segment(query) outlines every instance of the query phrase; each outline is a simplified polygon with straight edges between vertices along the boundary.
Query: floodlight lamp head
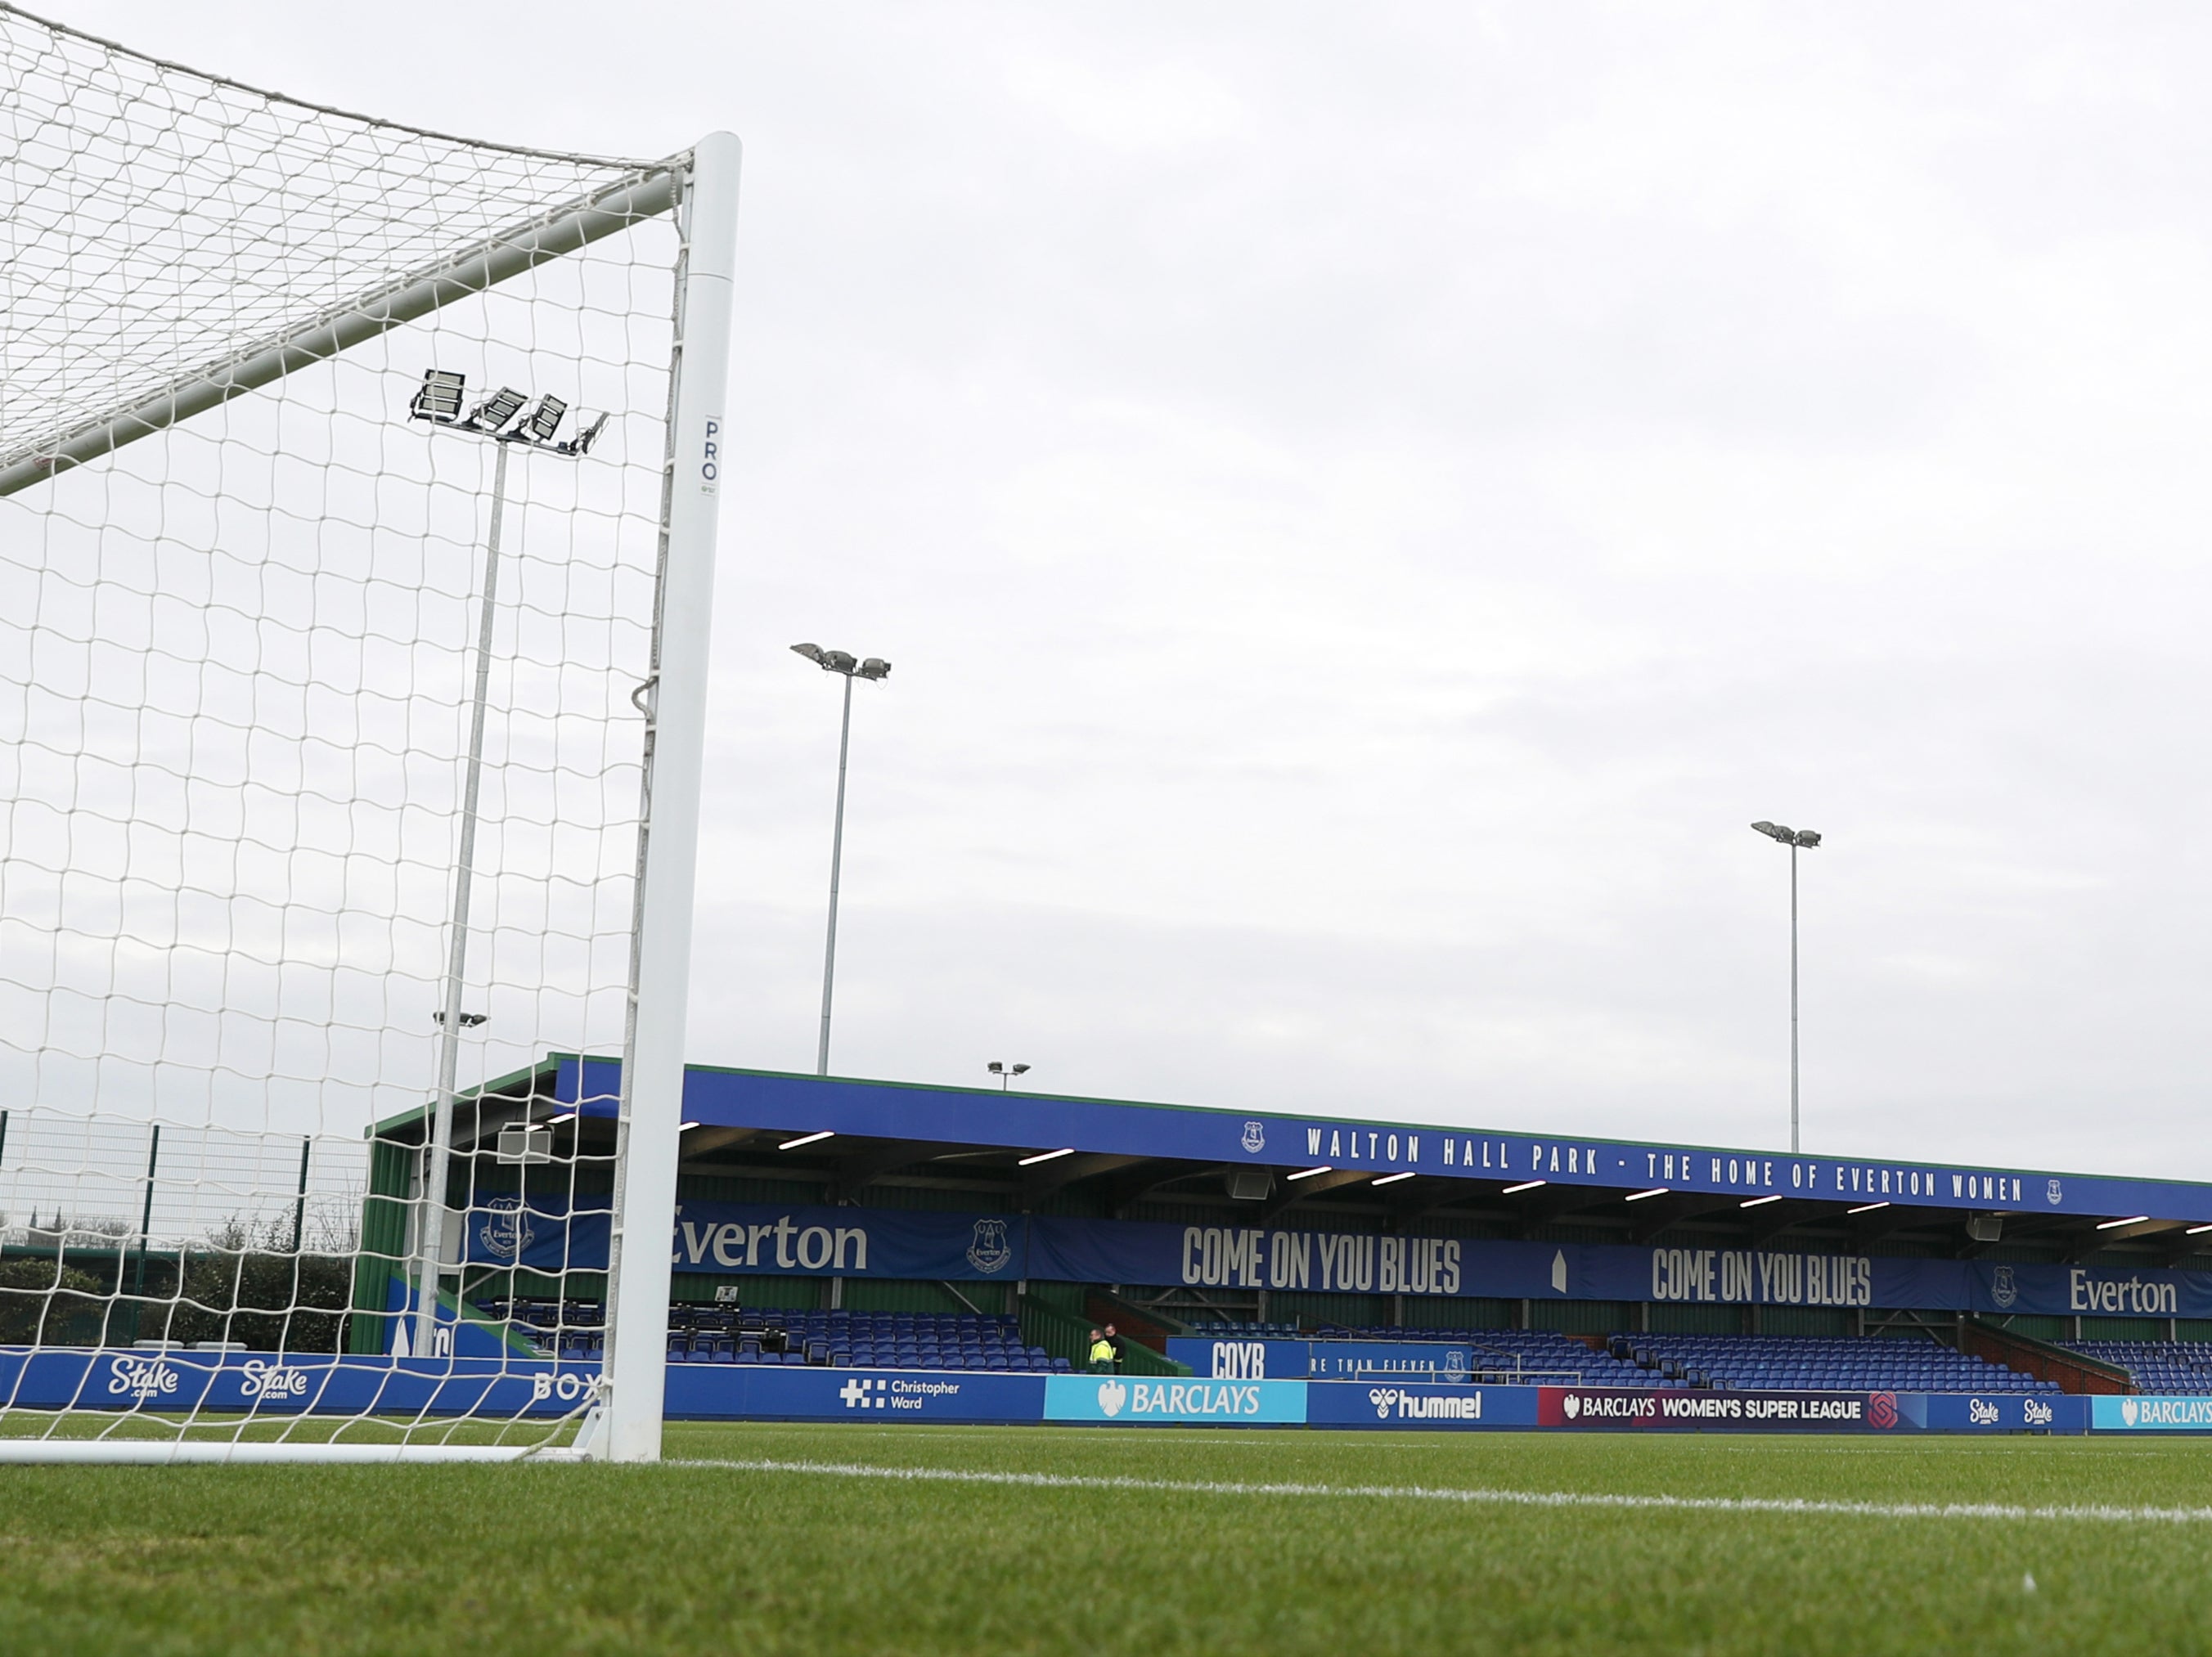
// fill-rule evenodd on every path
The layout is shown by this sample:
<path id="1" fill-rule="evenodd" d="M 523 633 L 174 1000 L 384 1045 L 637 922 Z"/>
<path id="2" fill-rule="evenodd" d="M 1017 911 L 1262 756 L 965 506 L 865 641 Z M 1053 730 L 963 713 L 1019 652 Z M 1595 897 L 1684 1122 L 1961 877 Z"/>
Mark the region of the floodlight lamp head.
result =
<path id="1" fill-rule="evenodd" d="M 492 434 L 499 433 L 510 423 L 522 409 L 526 400 L 526 394 L 510 388 L 502 388 L 476 408 L 461 424 L 465 428 Z"/>
<path id="2" fill-rule="evenodd" d="M 463 407 L 465 376 L 460 373 L 435 369 L 425 370 L 422 383 L 411 399 L 409 409 L 410 417 L 446 425 L 456 422 Z"/>
<path id="3" fill-rule="evenodd" d="M 1011 1074 L 1018 1076 L 1027 1072 L 1031 1067 L 1028 1063 L 1016 1063 L 1011 1066 Z"/>
<path id="4" fill-rule="evenodd" d="M 577 434 L 566 442 L 556 446 L 556 452 L 577 458 L 585 456 L 609 422 L 611 416 L 604 411 L 594 415 L 580 415 Z"/>
<path id="5" fill-rule="evenodd" d="M 1800 847 L 1807 848 L 1817 847 L 1821 842 L 1821 835 L 1817 831 L 1807 829 L 1798 831 L 1794 842 Z"/>
<path id="6" fill-rule="evenodd" d="M 890 664 L 882 659 L 871 657 L 861 661 L 857 670 L 858 677 L 872 681 L 879 681 L 886 678 L 890 670 Z"/>
<path id="7" fill-rule="evenodd" d="M 827 671 L 834 671 L 851 676 L 858 666 L 857 659 L 848 652 L 840 650 L 830 650 L 823 652 L 819 659 L 820 665 Z"/>
<path id="8" fill-rule="evenodd" d="M 818 646 L 811 642 L 800 642 L 789 647 L 793 652 L 817 665 L 822 663 L 823 653 Z"/>
<path id="9" fill-rule="evenodd" d="M 531 441 L 540 444 L 550 444 L 567 410 L 567 403 L 548 393 L 541 397 L 538 404 L 523 422 L 519 434 Z"/>
<path id="10" fill-rule="evenodd" d="M 1788 827 L 1761 820 L 1750 825 L 1757 831 L 1781 843 L 1786 844 L 1794 843 L 1795 832 Z"/>
<path id="11" fill-rule="evenodd" d="M 1002 1061 L 988 1061 L 987 1065 L 987 1072 L 993 1074 L 1004 1074 L 1005 1066 Z"/>

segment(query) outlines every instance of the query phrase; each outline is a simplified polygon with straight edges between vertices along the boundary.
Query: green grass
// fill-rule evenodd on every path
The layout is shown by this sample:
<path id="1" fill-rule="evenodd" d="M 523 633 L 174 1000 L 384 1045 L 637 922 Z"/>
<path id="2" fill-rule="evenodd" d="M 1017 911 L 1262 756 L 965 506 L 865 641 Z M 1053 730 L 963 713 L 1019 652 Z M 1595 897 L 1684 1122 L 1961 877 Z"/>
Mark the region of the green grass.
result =
<path id="1" fill-rule="evenodd" d="M 528 1465 L 392 1468 L 0 1468 L 0 1648 L 32 1652 L 1027 1652 L 1131 1653 L 2111 1651 L 2130 1654 L 2212 1649 L 2212 1522 L 1534 1507 L 1359 1496 L 884 1481 L 696 1464 L 629 1468 Z M 1801 1438 L 863 1427 L 672 1427 L 670 1454 L 697 1462 L 769 1460 L 1137 1478 L 1873 1502 L 2212 1507 L 2212 1441 Z"/>

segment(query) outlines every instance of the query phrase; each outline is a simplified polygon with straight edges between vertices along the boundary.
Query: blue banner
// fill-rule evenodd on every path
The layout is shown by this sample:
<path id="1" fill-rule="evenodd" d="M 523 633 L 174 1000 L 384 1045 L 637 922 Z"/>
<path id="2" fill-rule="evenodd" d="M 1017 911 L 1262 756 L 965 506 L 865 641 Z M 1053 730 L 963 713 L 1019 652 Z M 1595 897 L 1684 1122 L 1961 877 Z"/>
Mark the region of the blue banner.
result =
<path id="1" fill-rule="evenodd" d="M 948 1280 L 1018 1280 L 1025 1276 L 1024 1223 L 1021 1217 L 896 1209 L 752 1205 L 688 1200 L 678 1205 L 671 1235 L 672 1264 L 677 1271 L 702 1273 Z M 545 1270 L 605 1270 L 611 1221 L 603 1196 L 570 1210 L 565 1195 L 481 1199 L 467 1217 L 464 1239 L 470 1262 Z"/>
<path id="2" fill-rule="evenodd" d="M 1346 1380 L 1388 1375 L 1417 1381 L 1467 1382 L 1481 1360 L 1467 1343 L 1247 1340 L 1176 1337 L 1165 1341 L 1166 1356 L 1189 1366 L 1196 1375 L 1211 1379 L 1246 1380 L 1275 1379 Z M 1513 1360 L 1501 1355 L 1490 1360 L 1510 1369 Z"/>
<path id="3" fill-rule="evenodd" d="M 671 1236 L 672 1266 L 684 1272 L 981 1281 L 1048 1280 L 1334 1293 L 1694 1304 L 1934 1309 L 2067 1315 L 2212 1318 L 2212 1273 L 1698 1246 L 1634 1247 L 1393 1235 L 1281 1227 L 1206 1225 L 862 1207 L 787 1206 L 687 1201 L 678 1205 Z M 569 1207 L 565 1195 L 482 1199 L 467 1216 L 463 1236 L 469 1262 L 547 1270 L 605 1268 L 609 1219 L 605 1205 Z"/>

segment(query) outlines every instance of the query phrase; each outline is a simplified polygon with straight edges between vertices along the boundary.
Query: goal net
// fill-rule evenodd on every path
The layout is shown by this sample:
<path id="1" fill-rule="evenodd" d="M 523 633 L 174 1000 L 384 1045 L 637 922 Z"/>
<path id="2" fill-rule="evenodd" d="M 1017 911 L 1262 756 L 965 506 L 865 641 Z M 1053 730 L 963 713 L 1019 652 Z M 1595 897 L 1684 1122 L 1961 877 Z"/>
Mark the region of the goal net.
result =
<path id="1" fill-rule="evenodd" d="M 143 57 L 0 4 L 0 1459 L 243 1459 L 658 1454 L 691 889 L 737 158 L 726 135 L 669 160 L 635 161 L 502 148 L 308 105 Z"/>

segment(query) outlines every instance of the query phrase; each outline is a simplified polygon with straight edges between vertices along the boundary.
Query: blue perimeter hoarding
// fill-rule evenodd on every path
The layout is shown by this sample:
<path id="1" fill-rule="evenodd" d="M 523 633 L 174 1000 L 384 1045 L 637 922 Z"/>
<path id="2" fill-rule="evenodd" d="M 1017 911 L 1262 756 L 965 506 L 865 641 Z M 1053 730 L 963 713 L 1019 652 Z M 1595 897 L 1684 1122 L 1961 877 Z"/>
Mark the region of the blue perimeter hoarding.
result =
<path id="1" fill-rule="evenodd" d="M 598 1364 L 539 1360 L 464 1357 L 424 1359 L 187 1350 L 0 1347 L 0 1403 L 26 1408 L 167 1412 L 195 1410 L 259 1414 L 472 1415 L 501 1419 L 566 1415 L 581 1406 L 598 1389 Z"/>
<path id="2" fill-rule="evenodd" d="M 1454 1384 L 1397 1375 L 1360 1381 L 1194 1379 L 678 1363 L 667 1367 L 666 1411 L 671 1419 L 1095 1423 L 1113 1426 L 1233 1425 L 1421 1429 L 1641 1429 L 1956 1432 L 2212 1431 L 2212 1398 L 2092 1398 L 2057 1394 L 1786 1393 L 1669 1389 L 1615 1389 Z M 598 1365 L 514 1359 L 424 1358 L 0 1347 L 0 1401 L 16 1408 L 325 1415 L 558 1417 L 575 1411 L 597 1392 Z"/>

